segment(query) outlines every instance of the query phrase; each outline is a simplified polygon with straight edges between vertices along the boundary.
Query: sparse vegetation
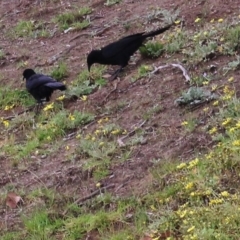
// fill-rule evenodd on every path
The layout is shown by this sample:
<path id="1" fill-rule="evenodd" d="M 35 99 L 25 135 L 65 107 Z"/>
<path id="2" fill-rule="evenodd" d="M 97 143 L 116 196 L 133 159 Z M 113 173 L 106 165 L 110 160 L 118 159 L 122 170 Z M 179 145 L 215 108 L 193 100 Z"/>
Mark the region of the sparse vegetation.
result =
<path id="1" fill-rule="evenodd" d="M 202 14 L 193 21 L 186 17 L 186 25 L 181 25 L 181 13 L 170 12 L 158 7 L 155 1 L 139 5 L 138 1 L 133 2 L 133 19 L 126 23 L 126 15 L 121 12 L 113 22 L 121 23 L 109 28 L 105 25 L 108 15 L 85 17 L 93 11 L 87 4 L 75 2 L 52 0 L 36 2 L 41 5 L 42 17 L 50 20 L 42 24 L 37 17 L 29 21 L 27 9 L 23 8 L 25 20 L 13 21 L 23 15 L 9 12 L 1 18 L 0 27 L 2 31 L 0 54 L 1 79 L 0 98 L 0 157 L 2 172 L 0 176 L 1 191 L 0 238 L 4 240 L 82 239 L 127 240 L 144 239 L 152 240 L 161 239 L 239 239 L 240 233 L 239 227 L 240 191 L 239 183 L 240 119 L 240 108 L 238 75 L 240 63 L 239 50 L 240 29 L 238 16 L 226 15 L 226 19 L 209 19 L 207 5 L 203 3 Z M 176 21 L 176 26 L 162 35 L 159 42 L 148 41 L 140 50 L 141 55 L 156 59 L 140 59 L 140 65 L 127 67 L 120 81 L 110 82 L 104 79 L 111 67 L 94 64 L 89 74 L 86 68 L 85 56 L 91 48 L 102 46 L 105 35 L 108 42 L 117 37 L 117 31 L 130 30 L 136 32 L 151 28 L 156 29 L 161 21 L 168 22 Z M 36 102 L 27 92 L 21 79 L 22 69 L 34 64 L 57 80 L 65 81 L 68 88 L 65 94 L 56 93 L 52 102 L 44 104 L 37 115 L 32 111 L 24 111 Z M 65 50 L 66 45 L 71 45 L 74 36 L 57 32 L 58 36 L 51 39 L 57 29 L 65 30 L 71 28 L 78 30 L 88 27 L 93 20 L 94 25 L 81 35 L 77 48 L 54 65 L 48 66 L 49 57 Z M 154 67 L 163 65 L 162 61 L 169 63 L 179 63 L 191 77 L 190 86 L 184 83 L 184 71 L 166 68 L 154 73 Z M 127 9 L 124 1 L 105 1 L 104 11 L 121 11 Z M 108 30 L 92 38 L 89 33 L 106 28 Z M 13 29 L 11 47 L 6 40 L 12 25 Z M 9 191 L 20 195 L 9 199 Z M 97 14 L 103 4 L 94 6 Z M 44 41 L 35 41 L 35 37 L 45 37 Z M 53 17 L 59 28 L 51 21 Z M 11 207 L 15 200 L 17 208 Z M 143 17 L 139 9 L 146 12 Z M 28 57 L 26 61 L 21 52 Z"/>
<path id="2" fill-rule="evenodd" d="M 52 71 L 50 74 L 51 77 L 57 80 L 57 81 L 62 80 L 68 76 L 68 73 L 67 66 L 64 62 L 60 62 Z"/>
<path id="3" fill-rule="evenodd" d="M 93 10 L 88 7 L 82 7 L 82 8 L 74 10 L 74 11 L 63 13 L 57 16 L 55 20 L 58 24 L 60 29 L 63 30 L 65 30 L 71 27 L 72 27 L 77 30 L 85 28 L 89 26 L 90 24 L 90 22 L 84 19 L 84 16 L 91 13 L 92 11 Z"/>

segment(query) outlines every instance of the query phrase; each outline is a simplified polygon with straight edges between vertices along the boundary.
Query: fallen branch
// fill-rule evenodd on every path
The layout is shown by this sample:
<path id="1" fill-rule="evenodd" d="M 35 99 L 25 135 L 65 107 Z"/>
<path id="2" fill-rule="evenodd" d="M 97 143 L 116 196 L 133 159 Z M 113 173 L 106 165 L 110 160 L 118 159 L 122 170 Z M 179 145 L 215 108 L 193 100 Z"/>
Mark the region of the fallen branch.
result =
<path id="1" fill-rule="evenodd" d="M 176 67 L 180 69 L 182 71 L 183 75 L 185 78 L 187 83 L 191 82 L 190 81 L 190 76 L 188 75 L 186 70 L 182 65 L 178 64 L 165 64 L 167 65 L 160 66 L 156 68 L 155 66 L 155 69 L 151 72 L 150 73 L 150 74 L 154 74 L 160 70 L 164 68 L 170 67 L 173 66 L 171 67 Z"/>
<path id="2" fill-rule="evenodd" d="M 134 127 L 136 128 L 124 136 L 118 139 L 117 141 L 120 147 L 125 146 L 124 142 L 122 141 L 127 138 L 131 135 L 135 133 L 135 131 L 139 129 L 145 124 L 147 120 L 145 120 L 141 123 L 136 127 Z"/>
<path id="3" fill-rule="evenodd" d="M 77 199 L 73 204 L 77 204 L 81 206 L 84 202 L 100 194 L 105 192 L 107 189 L 114 188 L 115 186 L 115 184 L 110 184 L 106 186 L 98 189 L 93 192 L 89 195 L 85 197 Z M 67 211 L 68 213 L 69 208 L 68 208 L 64 211 L 63 215 L 66 215 Z"/>

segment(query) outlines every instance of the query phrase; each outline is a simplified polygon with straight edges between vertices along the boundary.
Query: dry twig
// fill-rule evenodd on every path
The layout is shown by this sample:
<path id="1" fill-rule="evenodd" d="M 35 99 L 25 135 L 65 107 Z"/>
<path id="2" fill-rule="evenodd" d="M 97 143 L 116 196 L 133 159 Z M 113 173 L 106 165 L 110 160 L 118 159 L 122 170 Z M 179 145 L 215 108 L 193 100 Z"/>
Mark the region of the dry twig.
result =
<path id="1" fill-rule="evenodd" d="M 182 71 L 183 75 L 185 78 L 187 83 L 191 82 L 190 81 L 190 77 L 187 72 L 186 70 L 182 65 L 178 64 L 165 64 L 167 65 L 160 66 L 156 68 L 155 66 L 155 69 L 151 72 L 150 73 L 150 74 L 154 74 L 160 70 L 164 68 L 170 67 L 173 66 L 171 67 L 176 67 L 180 69 Z"/>

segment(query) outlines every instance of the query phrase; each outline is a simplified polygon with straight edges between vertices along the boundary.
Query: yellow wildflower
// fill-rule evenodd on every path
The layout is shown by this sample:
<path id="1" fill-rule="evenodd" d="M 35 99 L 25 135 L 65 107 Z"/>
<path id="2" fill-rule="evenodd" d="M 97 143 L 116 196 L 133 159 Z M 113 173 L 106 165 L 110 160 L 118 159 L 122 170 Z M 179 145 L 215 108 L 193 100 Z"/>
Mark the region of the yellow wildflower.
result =
<path id="1" fill-rule="evenodd" d="M 43 111 L 47 111 L 54 108 L 54 102 L 51 103 L 46 105 L 43 109 Z"/>
<path id="2" fill-rule="evenodd" d="M 193 182 L 189 182 L 191 183 L 187 183 L 185 187 L 186 190 L 188 190 L 192 188 L 193 188 L 194 185 Z"/>
<path id="3" fill-rule="evenodd" d="M 96 187 L 99 187 L 97 188 L 101 187 L 101 183 L 98 182 L 96 185 Z"/>
<path id="4" fill-rule="evenodd" d="M 218 84 L 214 84 L 211 86 L 211 90 L 214 91 L 216 90 L 218 86 L 216 85 Z"/>
<path id="5" fill-rule="evenodd" d="M 51 136 L 47 136 L 47 140 L 50 141 L 51 140 Z"/>
<path id="6" fill-rule="evenodd" d="M 213 106 L 217 106 L 219 103 L 219 101 L 217 100 L 213 102 Z"/>
<path id="7" fill-rule="evenodd" d="M 205 37 L 206 35 L 207 37 L 208 33 L 206 30 L 203 34 L 204 34 Z"/>
<path id="8" fill-rule="evenodd" d="M 202 84 L 204 85 L 208 85 L 209 83 L 209 81 L 203 81 Z"/>
<path id="9" fill-rule="evenodd" d="M 9 126 L 9 121 L 5 120 L 3 122 L 4 127 L 8 128 Z"/>
<path id="10" fill-rule="evenodd" d="M 234 79 L 234 77 L 230 77 L 228 80 L 228 82 L 232 82 Z"/>
<path id="11" fill-rule="evenodd" d="M 91 135 L 89 134 L 88 133 L 85 137 L 86 141 L 87 140 L 91 139 Z"/>
<path id="12" fill-rule="evenodd" d="M 219 21 L 217 22 L 222 23 L 223 21 L 223 19 L 221 18 L 217 20 Z"/>
<path id="13" fill-rule="evenodd" d="M 63 96 L 59 96 L 58 98 L 55 98 L 60 101 L 64 100 L 66 98 L 65 95 L 61 95 Z"/>
<path id="14" fill-rule="evenodd" d="M 209 134 L 213 134 L 217 132 L 217 128 L 215 127 L 213 127 L 213 128 L 209 130 Z"/>
<path id="15" fill-rule="evenodd" d="M 240 140 L 234 140 L 232 143 L 233 146 L 240 146 Z"/>
<path id="16" fill-rule="evenodd" d="M 194 22 L 197 23 L 201 21 L 201 18 L 197 17 L 199 18 L 196 18 Z"/>
<path id="17" fill-rule="evenodd" d="M 223 203 L 223 199 L 221 198 L 219 199 L 211 199 L 209 203 L 209 205 L 215 205 Z"/>
<path id="18" fill-rule="evenodd" d="M 178 20 L 177 20 L 173 23 L 178 24 L 182 21 Z"/>
<path id="19" fill-rule="evenodd" d="M 118 129 L 111 131 L 111 134 L 116 135 L 120 133 L 120 130 Z"/>
<path id="20" fill-rule="evenodd" d="M 67 145 L 65 148 L 67 151 L 71 148 Z"/>
<path id="21" fill-rule="evenodd" d="M 223 191 L 222 193 L 221 191 L 221 196 L 226 197 L 228 197 L 230 195 L 227 191 Z"/>
<path id="22" fill-rule="evenodd" d="M 183 126 L 184 126 L 188 125 L 188 121 L 184 121 L 180 124 Z"/>
<path id="23" fill-rule="evenodd" d="M 94 134 L 97 135 L 101 133 L 101 130 L 97 129 L 98 130 L 95 130 Z"/>
<path id="24" fill-rule="evenodd" d="M 11 109 L 16 105 L 13 104 L 11 105 L 9 105 L 5 106 L 4 110 L 6 111 Z"/>
<path id="25" fill-rule="evenodd" d="M 240 120 L 236 123 L 236 127 L 239 128 L 240 128 Z"/>
<path id="26" fill-rule="evenodd" d="M 178 214 L 180 218 L 184 218 L 186 216 L 187 212 L 187 210 L 182 211 L 180 210 L 176 212 L 178 213 L 176 214 Z"/>
<path id="27" fill-rule="evenodd" d="M 100 142 L 99 145 L 100 147 L 104 145 L 104 142 Z"/>
<path id="28" fill-rule="evenodd" d="M 231 118 L 227 118 L 226 120 L 222 122 L 222 126 L 226 126 L 227 125 L 231 122 L 232 119 Z"/>
<path id="29" fill-rule="evenodd" d="M 78 139 L 82 136 L 79 134 L 78 134 L 76 135 L 76 139 Z"/>
<path id="30" fill-rule="evenodd" d="M 210 23 L 214 23 L 215 19 L 211 19 Z"/>
<path id="31" fill-rule="evenodd" d="M 180 164 L 175 168 L 179 169 L 182 169 L 186 167 L 188 165 L 186 163 L 182 163 Z"/>
<path id="32" fill-rule="evenodd" d="M 194 230 L 195 228 L 195 226 L 190 227 L 187 231 L 188 232 L 190 232 Z"/>
<path id="33" fill-rule="evenodd" d="M 223 42 L 225 40 L 222 36 L 220 39 L 220 42 Z"/>
<path id="34" fill-rule="evenodd" d="M 190 169 L 197 165 L 199 163 L 199 159 L 197 158 L 195 158 L 195 159 L 189 162 L 189 166 L 186 168 Z"/>
<path id="35" fill-rule="evenodd" d="M 229 129 L 230 134 L 231 133 L 233 132 L 238 128 L 233 127 Z"/>
<path id="36" fill-rule="evenodd" d="M 70 113 L 68 118 L 72 121 L 76 120 L 75 119 L 75 116 Z"/>
<path id="37" fill-rule="evenodd" d="M 206 107 L 202 110 L 205 112 L 207 112 L 209 109 L 209 107 Z"/>
<path id="38" fill-rule="evenodd" d="M 196 195 L 196 192 L 192 192 L 191 191 L 190 196 L 192 196 L 192 197 Z"/>
<path id="39" fill-rule="evenodd" d="M 87 100 L 87 96 L 85 95 L 84 94 L 81 98 L 82 101 L 86 101 Z"/>
<path id="40" fill-rule="evenodd" d="M 127 134 L 127 130 L 125 129 L 122 133 L 123 135 Z"/>

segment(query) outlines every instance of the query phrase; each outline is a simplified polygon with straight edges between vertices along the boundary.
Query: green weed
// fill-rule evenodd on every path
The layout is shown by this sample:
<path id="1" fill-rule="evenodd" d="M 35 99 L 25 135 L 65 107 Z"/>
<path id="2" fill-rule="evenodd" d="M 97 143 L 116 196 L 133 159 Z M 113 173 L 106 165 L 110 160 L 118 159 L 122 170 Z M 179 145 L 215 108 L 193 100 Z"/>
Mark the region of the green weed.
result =
<path id="1" fill-rule="evenodd" d="M 148 41 L 145 45 L 141 46 L 139 50 L 140 50 L 141 55 L 145 57 L 156 58 L 160 56 L 164 51 L 164 45 L 158 42 L 152 42 Z"/>
<path id="2" fill-rule="evenodd" d="M 58 24 L 61 30 L 64 30 L 70 28 L 68 27 L 73 27 L 77 29 L 82 29 L 87 27 L 90 23 L 82 18 L 86 15 L 91 13 L 92 11 L 93 10 L 88 7 L 85 7 L 78 9 L 71 12 L 64 13 L 57 16 L 55 20 Z"/>
<path id="3" fill-rule="evenodd" d="M 63 79 L 67 77 L 68 75 L 68 71 L 67 66 L 64 62 L 60 62 L 57 66 L 57 67 L 54 68 L 50 74 L 50 76 L 58 81 Z"/>

